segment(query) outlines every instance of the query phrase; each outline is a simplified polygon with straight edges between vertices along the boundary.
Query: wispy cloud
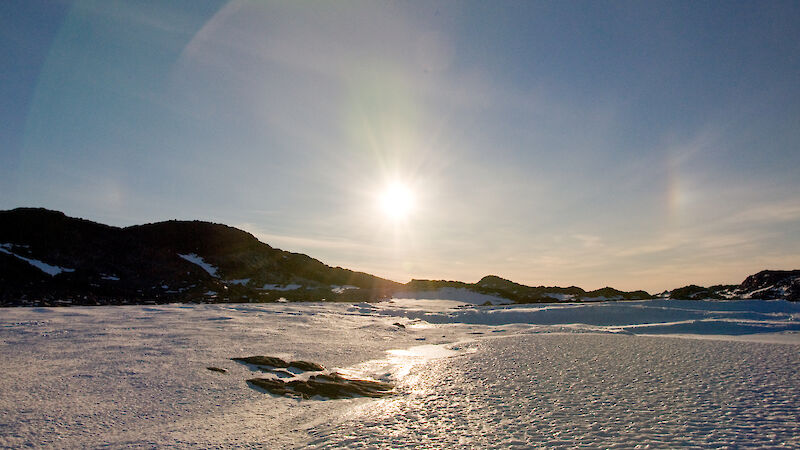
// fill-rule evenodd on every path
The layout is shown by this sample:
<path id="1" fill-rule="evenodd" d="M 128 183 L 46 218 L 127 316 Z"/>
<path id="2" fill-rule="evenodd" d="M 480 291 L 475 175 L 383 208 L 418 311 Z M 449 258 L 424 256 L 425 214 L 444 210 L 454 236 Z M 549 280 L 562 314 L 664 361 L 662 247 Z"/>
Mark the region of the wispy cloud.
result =
<path id="1" fill-rule="evenodd" d="M 800 221 L 800 201 L 791 199 L 763 204 L 747 205 L 741 210 L 726 218 L 725 222 L 733 224 L 762 223 L 791 222 L 796 221 Z"/>

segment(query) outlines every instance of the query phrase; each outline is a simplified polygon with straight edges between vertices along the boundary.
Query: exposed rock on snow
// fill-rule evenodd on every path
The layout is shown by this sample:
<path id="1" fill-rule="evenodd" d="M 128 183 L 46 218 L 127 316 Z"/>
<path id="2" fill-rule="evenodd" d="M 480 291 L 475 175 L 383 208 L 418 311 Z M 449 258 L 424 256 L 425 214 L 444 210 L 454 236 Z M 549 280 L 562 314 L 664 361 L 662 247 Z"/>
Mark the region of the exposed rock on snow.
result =
<path id="1" fill-rule="evenodd" d="M 303 371 L 321 371 L 325 370 L 324 366 L 313 362 L 303 361 L 292 361 L 288 362 L 278 357 L 258 355 L 259 356 L 254 356 L 239 358 L 232 358 L 232 360 L 256 366 L 260 369 L 269 371 L 273 368 L 294 368 Z"/>
<path id="2" fill-rule="evenodd" d="M 232 360 L 241 362 L 257 366 L 261 368 L 268 368 L 272 367 L 279 368 L 285 368 L 289 367 L 289 363 L 280 358 L 268 356 L 262 356 L 255 356 L 236 358 L 231 358 Z"/>
<path id="3" fill-rule="evenodd" d="M 269 378 L 255 378 L 247 380 L 250 385 L 264 390 L 275 395 L 281 395 L 308 399 L 315 396 L 319 396 L 334 399 L 354 397 L 360 396 L 377 398 L 392 394 L 393 385 L 388 383 L 376 381 L 345 377 L 335 372 L 306 376 L 302 372 L 322 372 L 326 368 L 320 364 L 302 360 L 289 362 L 277 357 L 259 355 L 255 356 L 231 359 L 255 366 L 260 370 L 276 376 Z M 280 378 L 291 378 L 286 380 Z"/>
<path id="4" fill-rule="evenodd" d="M 337 373 L 312 375 L 307 381 L 296 379 L 286 382 L 280 379 L 257 378 L 246 380 L 249 384 L 265 390 L 274 395 L 292 396 L 307 399 L 318 396 L 334 399 L 358 397 L 367 397 L 378 398 L 392 395 L 394 386 L 388 383 L 377 381 L 347 378 Z"/>
<path id="5" fill-rule="evenodd" d="M 206 370 L 222 373 L 227 373 L 227 371 L 226 369 L 210 366 L 206 368 L 208 369 Z"/>
<path id="6" fill-rule="evenodd" d="M 323 371 L 326 369 L 322 365 L 317 363 L 305 361 L 292 361 L 288 364 L 290 368 L 296 368 L 303 371 Z"/>

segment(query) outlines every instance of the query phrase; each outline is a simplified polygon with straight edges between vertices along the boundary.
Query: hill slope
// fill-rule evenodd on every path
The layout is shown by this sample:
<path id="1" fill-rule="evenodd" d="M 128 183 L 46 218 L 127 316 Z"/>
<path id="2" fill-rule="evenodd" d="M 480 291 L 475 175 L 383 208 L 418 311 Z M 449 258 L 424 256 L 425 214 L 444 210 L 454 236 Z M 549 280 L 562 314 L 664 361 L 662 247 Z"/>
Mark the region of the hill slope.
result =
<path id="1" fill-rule="evenodd" d="M 401 284 L 367 274 L 327 265 L 306 255 L 288 252 L 270 247 L 246 232 L 224 225 L 198 221 L 171 221 L 120 228 L 69 217 L 59 212 L 42 209 L 21 208 L 0 213 L 0 305 L 53 303 L 88 304 L 193 301 L 274 301 L 281 297 L 293 300 L 329 299 L 334 300 L 369 300 L 388 295 Z"/>

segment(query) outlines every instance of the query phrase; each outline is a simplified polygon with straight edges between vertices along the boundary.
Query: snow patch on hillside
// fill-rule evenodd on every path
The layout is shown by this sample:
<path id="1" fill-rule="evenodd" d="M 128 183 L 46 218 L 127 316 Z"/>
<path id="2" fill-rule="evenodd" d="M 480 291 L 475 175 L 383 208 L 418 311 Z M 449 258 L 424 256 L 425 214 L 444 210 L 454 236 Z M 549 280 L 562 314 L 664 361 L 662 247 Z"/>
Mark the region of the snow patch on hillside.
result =
<path id="1" fill-rule="evenodd" d="M 576 296 L 573 294 L 551 293 L 545 293 L 543 296 L 548 297 L 561 302 L 567 302 L 574 301 Z"/>
<path id="2" fill-rule="evenodd" d="M 178 254 L 179 257 L 200 267 L 208 273 L 213 277 L 218 278 L 218 269 L 214 266 L 206 262 L 203 258 L 196 254 L 192 253 L 188 254 Z"/>
<path id="3" fill-rule="evenodd" d="M 0 245 L 0 252 L 8 254 L 26 262 L 31 265 L 51 276 L 57 275 L 63 272 L 74 272 L 75 269 L 62 267 L 61 266 L 51 265 L 39 260 L 24 257 L 11 251 L 13 244 L 5 243 Z"/>
<path id="4" fill-rule="evenodd" d="M 331 291 L 334 293 L 340 294 L 345 292 L 346 290 L 355 289 L 359 289 L 359 287 L 358 286 L 348 285 L 338 286 L 340 285 L 331 285 Z"/>

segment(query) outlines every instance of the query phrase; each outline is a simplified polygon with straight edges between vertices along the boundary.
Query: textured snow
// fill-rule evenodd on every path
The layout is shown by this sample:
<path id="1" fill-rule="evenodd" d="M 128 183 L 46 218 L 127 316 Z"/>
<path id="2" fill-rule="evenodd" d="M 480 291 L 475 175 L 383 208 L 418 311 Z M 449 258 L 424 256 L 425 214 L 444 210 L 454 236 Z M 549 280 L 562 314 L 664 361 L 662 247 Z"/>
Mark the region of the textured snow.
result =
<path id="1" fill-rule="evenodd" d="M 24 257 L 11 251 L 13 244 L 0 244 L 0 252 L 8 254 L 26 262 L 31 265 L 51 276 L 57 275 L 63 272 L 74 272 L 75 269 L 62 267 L 48 264 L 39 260 Z"/>
<path id="2" fill-rule="evenodd" d="M 339 304 L 317 303 L 182 305 L 2 309 L 0 324 L 0 447 L 202 447 L 443 448 L 616 447 L 800 447 L 800 422 L 797 414 L 800 401 L 800 305 L 783 301 L 656 301 L 478 307 L 451 300 L 395 300 L 380 303 Z M 315 400 L 303 401 L 264 394 L 248 387 L 244 380 L 254 377 L 251 369 L 228 358 L 260 354 L 313 361 L 348 374 L 396 382 L 398 395 L 381 399 Z M 210 366 L 225 368 L 224 374 L 206 370 Z"/>
<path id="3" fill-rule="evenodd" d="M 340 447 L 416 448 L 432 446 L 440 448 L 468 447 L 487 448 L 574 447 L 579 446 L 633 448 L 637 446 L 667 448 L 698 446 L 704 447 L 799 446 L 800 440 L 797 408 L 800 392 L 796 377 L 799 362 L 797 346 L 707 341 L 694 342 L 661 338 L 606 335 L 547 334 L 475 341 L 470 348 L 475 351 L 455 357 L 431 361 L 424 370 L 411 371 L 401 388 L 406 395 L 359 406 L 346 420 L 313 428 L 309 446 Z"/>
<path id="4" fill-rule="evenodd" d="M 217 273 L 218 269 L 214 266 L 206 262 L 203 258 L 196 254 L 191 253 L 189 254 L 178 254 L 178 256 L 200 267 L 208 273 L 213 277 L 218 277 Z"/>
<path id="5" fill-rule="evenodd" d="M 246 286 L 250 281 L 250 278 L 246 278 L 242 279 L 238 279 L 228 280 L 227 282 L 231 284 Z"/>

